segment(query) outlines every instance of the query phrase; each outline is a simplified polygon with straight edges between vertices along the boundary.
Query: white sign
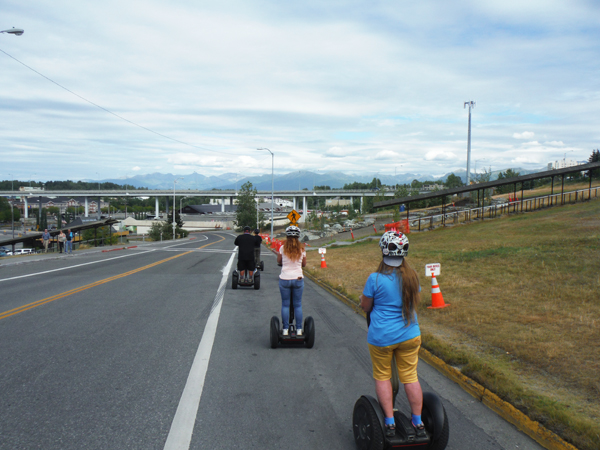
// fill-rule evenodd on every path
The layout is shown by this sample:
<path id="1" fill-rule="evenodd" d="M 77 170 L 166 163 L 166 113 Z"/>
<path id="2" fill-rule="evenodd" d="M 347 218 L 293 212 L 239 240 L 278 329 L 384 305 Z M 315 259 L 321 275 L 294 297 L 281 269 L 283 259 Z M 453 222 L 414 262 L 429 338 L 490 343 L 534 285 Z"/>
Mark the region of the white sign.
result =
<path id="1" fill-rule="evenodd" d="M 318 251 L 319 254 L 325 254 L 326 252 L 326 248 L 322 247 L 324 248 L 319 248 Z"/>
<path id="2" fill-rule="evenodd" d="M 435 276 L 439 276 L 440 274 L 441 264 L 439 263 L 433 263 L 431 264 L 426 264 L 425 269 L 425 275 L 429 277 L 433 275 Z"/>

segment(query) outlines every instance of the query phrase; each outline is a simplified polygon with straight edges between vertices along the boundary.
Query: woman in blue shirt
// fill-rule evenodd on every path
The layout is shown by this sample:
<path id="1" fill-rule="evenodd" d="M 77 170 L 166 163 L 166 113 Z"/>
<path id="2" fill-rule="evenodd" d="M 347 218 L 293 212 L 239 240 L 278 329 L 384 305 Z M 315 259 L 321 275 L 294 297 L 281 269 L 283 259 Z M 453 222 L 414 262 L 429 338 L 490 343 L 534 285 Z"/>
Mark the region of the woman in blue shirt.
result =
<path id="1" fill-rule="evenodd" d="M 375 380 L 377 397 L 385 415 L 386 436 L 395 436 L 395 423 L 393 415 L 393 397 L 391 381 L 392 371 L 392 358 L 395 354 L 400 381 L 403 385 L 412 411 L 412 422 L 419 437 L 426 434 L 421 418 L 423 396 L 417 373 L 418 353 L 421 343 L 420 331 L 417 319 L 416 308 L 420 300 L 420 287 L 418 276 L 405 259 L 409 248 L 408 238 L 403 233 L 390 231 L 383 234 L 379 244 L 382 250 L 383 258 L 376 272 L 370 275 L 360 298 L 363 310 L 371 315 L 367 339 L 373 367 L 373 376 Z"/>

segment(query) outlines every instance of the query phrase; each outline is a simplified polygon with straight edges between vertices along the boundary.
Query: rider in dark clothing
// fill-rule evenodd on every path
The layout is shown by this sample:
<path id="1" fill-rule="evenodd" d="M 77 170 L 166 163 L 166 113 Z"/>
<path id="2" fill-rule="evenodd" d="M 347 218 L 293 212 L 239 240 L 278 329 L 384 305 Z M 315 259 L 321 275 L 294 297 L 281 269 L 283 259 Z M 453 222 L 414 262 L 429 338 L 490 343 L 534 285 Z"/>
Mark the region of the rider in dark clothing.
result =
<path id="1" fill-rule="evenodd" d="M 244 229 L 244 234 L 237 236 L 234 244 L 239 247 L 238 258 L 238 265 L 237 265 L 241 278 L 249 281 L 255 268 L 254 251 L 256 238 L 250 234 L 251 229 L 247 225 Z"/>

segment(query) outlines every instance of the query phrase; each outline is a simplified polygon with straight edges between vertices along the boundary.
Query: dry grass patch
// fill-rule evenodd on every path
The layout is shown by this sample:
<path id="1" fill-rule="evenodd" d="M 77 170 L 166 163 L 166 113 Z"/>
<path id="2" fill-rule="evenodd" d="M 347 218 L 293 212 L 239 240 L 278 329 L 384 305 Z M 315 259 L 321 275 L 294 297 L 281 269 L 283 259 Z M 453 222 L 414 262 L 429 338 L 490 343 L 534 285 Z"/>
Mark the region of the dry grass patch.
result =
<path id="1" fill-rule="evenodd" d="M 513 404 L 582 449 L 600 448 L 600 279 L 600 201 L 593 201 L 428 232 L 410 234 L 411 249 L 408 259 L 419 275 L 423 291 L 419 319 L 424 335 L 425 346 Z M 368 275 L 377 268 L 381 255 L 376 242 L 370 241 L 348 247 L 328 248 L 326 256 L 327 269 L 320 269 L 320 255 L 309 251 L 307 267 L 314 275 L 357 301 Z M 431 302 L 431 280 L 423 275 L 425 263 L 441 262 L 442 272 L 438 278 L 445 302 L 451 306 L 441 310 L 430 310 L 424 307 Z"/>

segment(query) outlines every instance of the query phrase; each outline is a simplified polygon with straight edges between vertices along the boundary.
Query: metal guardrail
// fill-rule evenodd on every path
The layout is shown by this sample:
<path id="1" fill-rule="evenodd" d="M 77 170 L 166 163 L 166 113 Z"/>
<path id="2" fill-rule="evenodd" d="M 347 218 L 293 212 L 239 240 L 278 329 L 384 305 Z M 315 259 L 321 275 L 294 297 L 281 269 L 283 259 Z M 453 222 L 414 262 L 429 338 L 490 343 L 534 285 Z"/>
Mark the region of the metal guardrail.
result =
<path id="1" fill-rule="evenodd" d="M 418 232 L 427 229 L 431 230 L 435 228 L 435 224 L 440 223 L 445 226 L 450 220 L 452 225 L 468 222 L 475 220 L 492 219 L 500 215 L 527 212 L 553 206 L 561 206 L 566 203 L 571 204 L 597 197 L 600 187 L 591 188 L 556 194 L 551 194 L 508 202 L 504 204 L 483 206 L 457 211 L 448 212 L 415 219 L 409 219 L 409 223 L 412 232 L 416 227 Z M 422 223 L 428 224 L 427 226 L 422 227 Z"/>

